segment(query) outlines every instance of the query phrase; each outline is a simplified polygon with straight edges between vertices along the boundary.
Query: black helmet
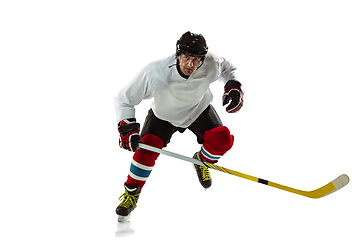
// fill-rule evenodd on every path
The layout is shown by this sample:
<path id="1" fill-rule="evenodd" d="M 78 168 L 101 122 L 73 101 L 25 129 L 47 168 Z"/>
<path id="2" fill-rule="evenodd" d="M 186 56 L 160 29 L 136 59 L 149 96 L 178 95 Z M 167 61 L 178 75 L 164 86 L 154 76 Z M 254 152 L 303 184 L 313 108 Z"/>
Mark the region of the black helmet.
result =
<path id="1" fill-rule="evenodd" d="M 177 40 L 176 47 L 176 56 L 178 56 L 182 53 L 189 56 L 195 57 L 199 57 L 203 60 L 208 51 L 208 48 L 204 37 L 200 34 L 194 34 L 189 31 L 185 33 L 184 33 L 178 41 Z"/>

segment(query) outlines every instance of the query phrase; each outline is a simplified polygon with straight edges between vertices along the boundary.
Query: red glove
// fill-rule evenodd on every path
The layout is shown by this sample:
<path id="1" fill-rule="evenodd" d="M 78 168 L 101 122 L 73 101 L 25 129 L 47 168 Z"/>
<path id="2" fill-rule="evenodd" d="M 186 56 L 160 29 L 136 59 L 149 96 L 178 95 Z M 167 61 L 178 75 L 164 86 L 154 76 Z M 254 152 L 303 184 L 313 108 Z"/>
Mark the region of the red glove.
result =
<path id="1" fill-rule="evenodd" d="M 118 130 L 120 134 L 119 142 L 119 146 L 124 149 L 135 152 L 139 147 L 139 143 L 141 142 L 141 138 L 139 134 L 140 128 L 140 124 L 136 123 L 136 119 L 134 118 L 130 118 L 132 119 L 126 119 L 121 121 L 118 125 Z"/>
<path id="2" fill-rule="evenodd" d="M 224 87 L 225 91 L 223 95 L 223 106 L 229 103 L 231 99 L 231 103 L 226 107 L 226 111 L 230 113 L 233 113 L 239 111 L 243 105 L 243 92 L 241 89 L 241 83 L 237 81 L 233 80 L 229 80 Z"/>

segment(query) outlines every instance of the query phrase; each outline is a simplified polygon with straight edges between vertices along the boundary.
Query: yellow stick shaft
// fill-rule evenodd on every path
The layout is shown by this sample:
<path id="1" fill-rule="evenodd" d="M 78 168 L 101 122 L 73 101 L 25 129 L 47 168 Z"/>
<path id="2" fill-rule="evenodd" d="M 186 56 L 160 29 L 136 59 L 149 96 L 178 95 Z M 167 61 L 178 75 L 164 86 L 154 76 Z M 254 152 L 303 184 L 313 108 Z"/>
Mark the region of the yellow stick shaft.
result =
<path id="1" fill-rule="evenodd" d="M 187 157 L 179 154 L 160 149 L 140 143 L 139 146 L 142 149 L 150 150 L 151 151 L 166 155 L 193 163 L 199 165 L 206 166 L 209 168 L 246 179 L 256 182 L 260 183 L 276 188 L 311 198 L 319 198 L 330 194 L 338 190 L 343 187 L 349 183 L 349 178 L 347 175 L 343 174 L 331 182 L 320 188 L 313 191 L 304 191 L 296 189 L 279 184 L 259 178 L 239 172 L 206 162 L 202 162 L 196 159 Z"/>

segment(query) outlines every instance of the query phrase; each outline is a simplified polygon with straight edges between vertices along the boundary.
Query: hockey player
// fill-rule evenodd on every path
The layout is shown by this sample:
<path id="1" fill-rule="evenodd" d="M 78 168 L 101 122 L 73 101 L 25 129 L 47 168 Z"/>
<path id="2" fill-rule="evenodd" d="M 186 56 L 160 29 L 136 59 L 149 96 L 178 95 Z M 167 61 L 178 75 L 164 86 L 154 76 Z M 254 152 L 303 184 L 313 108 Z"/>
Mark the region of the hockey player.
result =
<path id="1" fill-rule="evenodd" d="M 223 99 L 223 105 L 230 103 L 226 108 L 227 112 L 232 113 L 237 112 L 243 106 L 243 92 L 241 88 L 241 84 L 237 79 L 235 73 L 236 68 L 227 60 L 209 52 L 205 39 L 201 34 L 185 32 L 176 43 L 176 53 L 164 59 L 151 63 L 141 70 L 128 85 L 118 93 L 114 100 L 116 116 L 120 136 L 119 143 L 120 147 L 135 152 L 131 163 L 130 170 L 124 185 L 125 193 L 118 199 L 122 202 L 116 209 L 119 221 L 125 221 L 130 217 L 130 213 L 136 208 L 140 193 L 155 164 L 158 154 L 147 150 L 138 149 L 139 142 L 158 148 L 166 147 L 175 131 L 184 132 L 187 128 L 196 135 L 198 142 L 201 146 L 199 152 L 195 153 L 194 158 L 203 161 L 215 163 L 232 147 L 234 139 L 228 128 L 224 126 L 214 108 L 210 103 L 213 97 L 208 86 L 217 80 L 223 81 L 225 85 Z M 136 122 L 134 106 L 138 105 L 142 100 L 154 98 L 154 100 L 146 118 L 140 135 L 140 124 Z M 194 164 L 200 183 L 205 189 L 211 186 L 212 181 L 208 168 Z"/>

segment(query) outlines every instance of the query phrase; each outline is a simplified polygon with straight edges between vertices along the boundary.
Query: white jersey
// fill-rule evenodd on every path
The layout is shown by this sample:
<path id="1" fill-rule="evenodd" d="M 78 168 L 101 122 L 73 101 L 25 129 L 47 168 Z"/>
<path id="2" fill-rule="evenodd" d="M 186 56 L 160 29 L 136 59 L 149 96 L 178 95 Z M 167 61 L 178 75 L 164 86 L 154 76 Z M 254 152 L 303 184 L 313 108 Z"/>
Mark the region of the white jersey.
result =
<path id="1" fill-rule="evenodd" d="M 138 73 L 129 84 L 118 93 L 114 100 L 115 109 L 117 122 L 130 118 L 135 118 L 135 107 L 144 99 L 154 98 L 152 105 L 152 109 L 156 117 L 160 119 L 168 122 L 177 127 L 188 128 L 208 106 L 212 100 L 213 96 L 209 88 L 210 84 L 217 80 L 221 80 L 225 83 L 229 80 L 237 80 L 235 74 L 236 68 L 227 60 L 209 52 L 206 56 L 203 65 L 191 74 L 188 79 L 183 78 L 179 73 L 176 66 L 177 59 L 175 54 L 166 58 L 149 64 Z"/>

